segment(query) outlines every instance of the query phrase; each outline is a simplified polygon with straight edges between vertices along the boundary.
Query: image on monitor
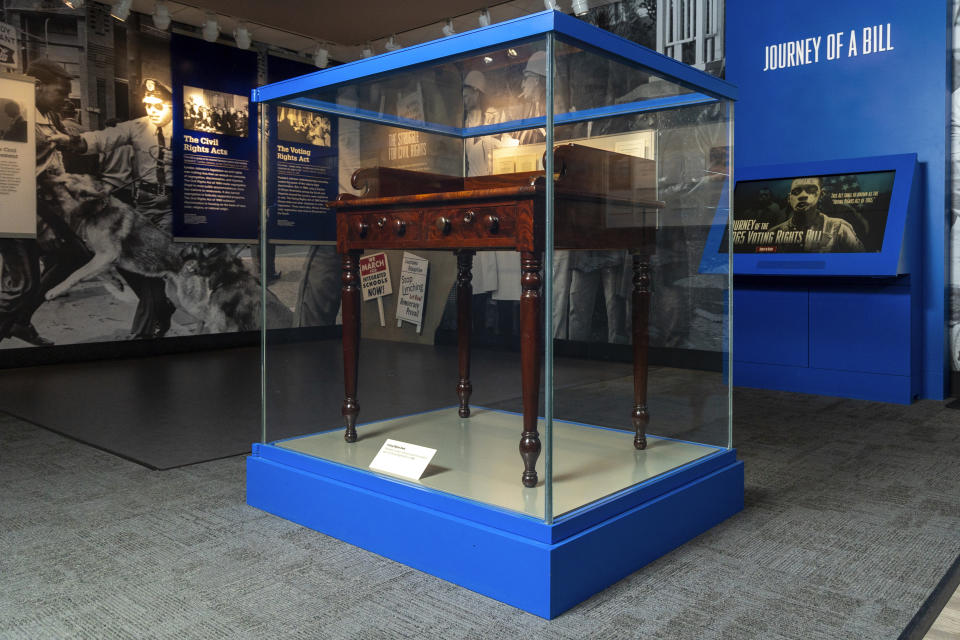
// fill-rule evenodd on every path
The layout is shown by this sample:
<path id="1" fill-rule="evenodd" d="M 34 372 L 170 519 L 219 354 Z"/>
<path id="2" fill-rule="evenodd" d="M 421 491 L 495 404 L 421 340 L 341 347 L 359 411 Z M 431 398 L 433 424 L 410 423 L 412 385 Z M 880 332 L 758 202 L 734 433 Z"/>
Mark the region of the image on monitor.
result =
<path id="1" fill-rule="evenodd" d="M 733 253 L 768 253 L 787 254 L 810 253 L 879 253 L 882 248 L 896 171 L 891 170 L 843 174 L 804 176 L 785 178 L 737 181 L 734 194 Z"/>

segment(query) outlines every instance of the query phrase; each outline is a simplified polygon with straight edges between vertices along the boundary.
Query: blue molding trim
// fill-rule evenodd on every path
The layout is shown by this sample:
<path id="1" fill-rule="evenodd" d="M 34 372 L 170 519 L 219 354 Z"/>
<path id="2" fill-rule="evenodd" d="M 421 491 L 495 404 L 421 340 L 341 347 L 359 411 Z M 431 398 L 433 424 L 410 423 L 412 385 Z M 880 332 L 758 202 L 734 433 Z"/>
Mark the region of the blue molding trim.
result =
<path id="1" fill-rule="evenodd" d="M 631 63 L 647 67 L 661 77 L 717 98 L 737 99 L 737 89 L 720 79 L 560 12 L 545 11 L 375 56 L 254 89 L 251 95 L 252 102 L 262 102 L 295 98 L 324 87 L 330 87 L 362 79 L 367 80 L 403 69 L 409 69 L 504 45 L 532 39 L 550 32 L 565 36 L 564 40 L 575 45 L 601 50 Z"/>
<path id="2" fill-rule="evenodd" d="M 733 381 L 736 386 L 794 392 L 910 405 L 916 398 L 918 391 L 917 376 L 874 373 L 859 371 L 833 370 L 799 366 L 744 362 L 735 360 L 732 365 L 734 374 Z"/>

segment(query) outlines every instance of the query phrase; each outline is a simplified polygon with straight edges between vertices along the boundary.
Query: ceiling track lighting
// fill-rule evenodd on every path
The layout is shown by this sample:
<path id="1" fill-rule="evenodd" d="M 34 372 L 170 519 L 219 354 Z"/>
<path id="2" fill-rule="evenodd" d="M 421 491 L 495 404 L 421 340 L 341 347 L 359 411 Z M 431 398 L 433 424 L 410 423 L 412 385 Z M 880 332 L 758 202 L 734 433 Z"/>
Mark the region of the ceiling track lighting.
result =
<path id="1" fill-rule="evenodd" d="M 580 16 L 586 14 L 589 10 L 589 4 L 588 0 L 572 0 L 572 10 L 575 15 Z"/>
<path id="2" fill-rule="evenodd" d="M 236 45 L 239 49 L 246 50 L 250 48 L 252 41 L 251 35 L 247 23 L 243 21 L 239 21 L 234 29 L 233 34 Z"/>
<path id="3" fill-rule="evenodd" d="M 67 7 L 71 9 L 76 10 L 82 9 L 85 5 L 85 0 L 63 0 L 63 4 Z"/>
<path id="4" fill-rule="evenodd" d="M 448 18 L 445 22 L 442 28 L 442 32 L 444 36 L 451 36 L 456 33 L 453 24 L 452 19 Z"/>
<path id="5" fill-rule="evenodd" d="M 395 51 L 403 47 L 402 46 L 397 39 L 396 35 L 394 34 L 387 40 L 384 46 L 387 51 Z"/>
<path id="6" fill-rule="evenodd" d="M 126 21 L 130 13 L 132 5 L 132 0 L 119 0 L 111 9 L 111 16 L 121 21 Z"/>
<path id="7" fill-rule="evenodd" d="M 220 26 L 216 15 L 212 13 L 208 13 L 205 19 L 202 29 L 202 36 L 204 40 L 211 43 L 216 42 L 219 37 L 220 31 Z"/>
<path id="8" fill-rule="evenodd" d="M 373 56 L 374 52 L 371 44 L 368 41 L 363 47 L 361 52 L 362 58 L 369 58 Z"/>
<path id="9" fill-rule="evenodd" d="M 329 52 L 319 43 L 317 43 L 313 52 L 312 56 L 315 66 L 321 69 L 326 68 L 329 63 Z"/>
<path id="10" fill-rule="evenodd" d="M 557 0 L 544 0 L 543 3 L 546 10 L 551 10 L 555 11 L 559 10 L 559 5 Z"/>
<path id="11" fill-rule="evenodd" d="M 478 17 L 478 22 L 481 27 L 488 27 L 491 23 L 491 16 L 488 8 L 483 8 Z"/>
<path id="12" fill-rule="evenodd" d="M 152 16 L 154 25 L 158 30 L 165 31 L 169 28 L 171 21 L 171 16 L 168 5 L 165 0 L 158 0 L 155 4 Z"/>

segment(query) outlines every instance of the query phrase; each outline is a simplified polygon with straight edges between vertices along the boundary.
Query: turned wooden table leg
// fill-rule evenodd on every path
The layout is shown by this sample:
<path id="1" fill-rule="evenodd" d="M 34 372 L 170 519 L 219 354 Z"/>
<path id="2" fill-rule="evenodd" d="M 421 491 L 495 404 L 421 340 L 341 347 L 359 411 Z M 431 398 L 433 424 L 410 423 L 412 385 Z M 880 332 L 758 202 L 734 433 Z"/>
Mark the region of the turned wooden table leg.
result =
<path id="1" fill-rule="evenodd" d="M 359 410 L 357 399 L 358 359 L 359 354 L 361 299 L 359 271 L 359 258 L 361 251 L 351 250 L 342 255 L 342 337 L 345 395 L 341 411 L 344 418 L 346 429 L 344 437 L 347 442 L 357 441 L 356 423 Z"/>
<path id="2" fill-rule="evenodd" d="M 470 379 L 470 369 L 472 318 L 472 262 L 475 252 L 471 250 L 460 250 L 456 252 L 458 265 L 457 288 L 457 317 L 458 339 L 459 377 L 457 388 L 457 393 L 459 400 L 459 416 L 467 419 L 470 415 L 469 399 L 472 393 L 472 385 Z"/>
<path id="3" fill-rule="evenodd" d="M 540 372 L 539 349 L 539 337 L 541 329 L 541 298 L 540 294 L 541 280 L 541 254 L 533 252 L 521 252 L 521 284 L 522 290 L 520 311 L 521 321 L 521 357 L 523 428 L 519 448 L 524 467 L 522 482 L 525 487 L 534 487 L 537 483 L 536 463 L 541 450 L 541 444 L 537 427 L 538 401 Z"/>
<path id="4" fill-rule="evenodd" d="M 649 333 L 648 329 L 650 300 L 650 269 L 649 256 L 634 252 L 632 256 L 633 271 L 632 310 L 633 369 L 634 377 L 634 404 L 632 414 L 632 422 L 635 430 L 634 447 L 638 449 L 645 449 L 647 445 L 646 436 L 646 429 L 650 419 L 647 404 L 647 388 Z"/>

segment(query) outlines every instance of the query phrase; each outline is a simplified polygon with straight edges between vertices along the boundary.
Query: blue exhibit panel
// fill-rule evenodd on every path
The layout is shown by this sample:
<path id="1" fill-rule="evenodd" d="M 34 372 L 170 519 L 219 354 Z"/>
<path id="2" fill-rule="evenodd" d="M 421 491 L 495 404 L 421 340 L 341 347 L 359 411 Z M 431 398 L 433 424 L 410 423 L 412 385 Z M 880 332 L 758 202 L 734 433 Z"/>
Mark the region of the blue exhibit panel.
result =
<path id="1" fill-rule="evenodd" d="M 909 376 L 911 372 L 911 352 L 904 343 L 904 338 L 911 335 L 911 292 L 908 282 L 890 286 L 856 286 L 814 290 L 810 294 L 811 335 L 810 344 L 810 366 L 814 368 Z"/>
<path id="2" fill-rule="evenodd" d="M 809 315 L 808 311 L 809 295 L 808 289 L 786 285 L 781 288 L 764 288 L 734 287 L 734 308 L 735 312 L 733 354 L 735 361 L 775 364 L 803 367 L 809 366 L 808 338 L 809 334 Z M 741 384 L 734 367 L 734 384 Z"/>
<path id="3" fill-rule="evenodd" d="M 946 389 L 945 313 L 947 261 L 946 191 L 949 130 L 951 4 L 945 0 L 910 2 L 895 0 L 767 3 L 761 12 L 750 0 L 728 0 L 727 5 L 727 80 L 740 87 L 735 138 L 737 180 L 748 167 L 822 162 L 834 163 L 841 159 L 916 155 L 917 168 L 903 232 L 903 246 L 916 257 L 892 269 L 895 246 L 872 257 L 871 271 L 859 268 L 860 256 L 849 258 L 838 273 L 861 276 L 911 274 L 910 293 L 864 278 L 863 286 L 876 286 L 876 295 L 891 299 L 872 298 L 865 291 L 837 289 L 833 284 L 811 285 L 811 321 L 810 368 L 792 370 L 788 364 L 734 363 L 736 384 L 908 403 L 913 396 L 944 398 Z M 809 37 L 812 56 L 771 59 L 771 55 Z M 759 259 L 739 257 L 734 273 L 763 273 Z M 851 324 L 843 325 L 842 315 L 850 314 Z M 911 297 L 909 311 L 903 306 L 906 295 Z M 845 293 L 854 297 L 849 303 L 840 299 Z M 813 255 L 797 262 L 819 260 Z"/>
<path id="4" fill-rule="evenodd" d="M 743 464 L 736 460 L 735 450 L 724 450 L 686 466 L 658 491 L 650 490 L 658 478 L 623 493 L 643 496 L 643 501 L 630 500 L 629 494 L 614 500 L 576 511 L 551 526 L 533 518 L 465 500 L 375 474 L 292 453 L 272 445 L 256 445 L 247 462 L 247 501 L 250 505 L 379 554 L 545 618 L 555 616 L 743 509 Z M 470 503 L 471 509 L 458 508 L 457 503 Z M 624 505 L 621 510 L 610 510 L 613 504 Z"/>

